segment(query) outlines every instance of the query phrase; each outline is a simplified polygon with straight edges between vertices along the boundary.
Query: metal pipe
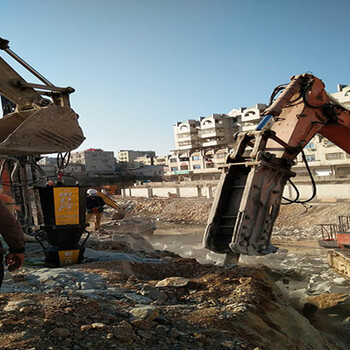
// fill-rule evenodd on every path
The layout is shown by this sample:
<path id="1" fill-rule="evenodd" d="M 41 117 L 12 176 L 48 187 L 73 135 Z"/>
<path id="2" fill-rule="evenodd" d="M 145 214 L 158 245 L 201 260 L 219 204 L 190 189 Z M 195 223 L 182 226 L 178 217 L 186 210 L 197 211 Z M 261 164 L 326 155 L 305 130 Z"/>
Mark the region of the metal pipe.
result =
<path id="1" fill-rule="evenodd" d="M 45 84 L 49 86 L 54 86 L 51 82 L 44 77 L 31 66 L 15 53 L 8 47 L 7 48 L 3 48 L 3 50 L 9 54 L 9 55 L 23 66 L 41 81 Z"/>

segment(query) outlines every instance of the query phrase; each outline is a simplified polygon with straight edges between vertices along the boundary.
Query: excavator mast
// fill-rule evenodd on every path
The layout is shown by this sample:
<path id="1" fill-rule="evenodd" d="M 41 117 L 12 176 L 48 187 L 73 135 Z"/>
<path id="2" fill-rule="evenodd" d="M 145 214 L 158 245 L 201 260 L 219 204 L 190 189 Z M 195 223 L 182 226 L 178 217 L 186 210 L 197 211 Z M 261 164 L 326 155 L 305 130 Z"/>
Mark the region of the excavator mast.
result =
<path id="1" fill-rule="evenodd" d="M 42 246 L 48 263 L 56 266 L 65 265 L 82 261 L 85 241 L 80 245 L 80 239 L 85 229 L 85 193 L 79 185 L 65 186 L 62 180 L 62 169 L 65 163 L 60 161 L 57 182 L 49 181 L 37 162 L 43 154 L 58 153 L 63 160 L 62 152 L 68 156 L 69 152 L 79 147 L 85 138 L 78 122 L 78 116 L 70 106 L 70 94 L 74 92 L 73 88 L 55 86 L 9 48 L 9 41 L 0 38 L 0 50 L 16 61 L 34 76 L 41 83 L 30 83 L 23 79 L 4 59 L 0 57 L 0 91 L 3 115 L 0 121 L 0 176 L 2 188 L 2 192 L 13 197 L 20 208 L 17 215 L 25 233 L 34 235 L 37 240 Z"/>

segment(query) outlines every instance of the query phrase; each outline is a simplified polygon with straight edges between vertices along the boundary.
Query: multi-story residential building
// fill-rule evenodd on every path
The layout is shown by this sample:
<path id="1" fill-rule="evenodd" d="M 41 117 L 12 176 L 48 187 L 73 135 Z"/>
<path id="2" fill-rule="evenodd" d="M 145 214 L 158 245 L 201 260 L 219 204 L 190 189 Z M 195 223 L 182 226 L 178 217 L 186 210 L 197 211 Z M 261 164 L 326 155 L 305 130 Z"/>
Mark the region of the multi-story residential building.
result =
<path id="1" fill-rule="evenodd" d="M 168 156 L 156 156 L 154 159 L 154 165 L 158 165 L 167 166 L 168 162 Z"/>
<path id="2" fill-rule="evenodd" d="M 227 156 L 230 150 L 230 146 L 218 149 L 201 149 L 179 153 L 173 150 L 173 154 L 169 157 L 168 164 L 168 175 L 177 174 L 193 174 L 219 172 L 218 167 L 219 167 L 225 164 Z"/>
<path id="3" fill-rule="evenodd" d="M 53 157 L 44 157 L 40 159 L 37 163 L 42 166 L 44 165 L 47 166 L 56 166 L 57 164 L 57 158 Z"/>
<path id="4" fill-rule="evenodd" d="M 118 163 L 121 168 L 133 168 L 137 167 L 137 164 L 135 164 L 135 161 L 137 157 L 145 157 L 154 158 L 155 156 L 155 152 L 153 151 L 144 151 L 124 150 L 119 150 L 118 153 Z"/>
<path id="5" fill-rule="evenodd" d="M 134 161 L 136 167 L 145 166 L 149 166 L 154 165 L 154 157 L 150 157 L 145 155 L 145 156 L 136 157 Z"/>
<path id="6" fill-rule="evenodd" d="M 72 152 L 71 157 L 71 165 L 78 164 L 83 165 L 84 172 L 89 173 L 113 173 L 116 168 L 116 164 L 114 155 L 114 151 L 104 151 L 101 149 L 95 149 L 91 148 L 84 151 Z"/>
<path id="7" fill-rule="evenodd" d="M 197 149 L 201 147 L 205 148 L 210 147 L 216 147 L 225 146 L 233 142 L 233 134 L 238 130 L 235 121 L 236 121 L 234 116 L 223 114 L 213 114 L 207 117 L 202 117 L 198 120 L 188 120 L 184 122 L 177 122 L 174 126 L 175 145 L 177 151 Z"/>
<path id="8" fill-rule="evenodd" d="M 137 176 L 152 177 L 161 177 L 164 175 L 164 171 L 165 167 L 161 165 L 152 165 L 148 166 L 145 166 L 134 169 L 127 170 L 131 173 L 129 174 L 132 174 Z"/>
<path id="9" fill-rule="evenodd" d="M 46 176 L 53 176 L 57 175 L 57 158 L 51 157 L 44 157 L 37 162 L 38 164 L 44 172 Z"/>
<path id="10" fill-rule="evenodd" d="M 226 162 L 226 158 L 233 146 L 233 135 L 237 132 L 254 130 L 261 119 L 261 114 L 268 106 L 264 104 L 259 103 L 251 107 L 234 109 L 226 114 L 214 114 L 208 117 L 199 119 L 199 121 L 191 120 L 181 123 L 178 122 L 174 127 L 176 150 L 173 151 L 168 161 L 168 171 L 167 175 L 176 174 L 192 174 L 203 172 L 218 171 L 218 167 L 222 166 Z M 344 176 L 350 173 L 350 156 L 328 140 L 321 136 L 317 135 L 313 139 L 305 148 L 306 157 L 314 173 L 321 176 L 328 175 Z M 338 85 L 338 92 L 330 94 L 345 106 L 350 109 L 350 85 Z M 301 156 L 298 156 L 296 165 L 293 170 L 303 175 L 306 171 Z"/>
<path id="11" fill-rule="evenodd" d="M 38 163 L 47 176 L 52 176 L 57 175 L 58 168 L 57 165 L 57 158 L 53 157 L 44 157 L 38 161 Z M 84 171 L 84 167 L 82 164 L 74 163 L 70 162 L 64 169 L 64 173 L 69 175 L 72 174 L 82 174 Z"/>
<path id="12" fill-rule="evenodd" d="M 64 170 L 65 173 L 68 174 L 75 175 L 79 174 L 83 174 L 85 170 L 83 169 L 85 169 L 83 164 L 73 163 L 71 163 L 67 165 L 67 166 Z"/>
<path id="13" fill-rule="evenodd" d="M 254 130 L 261 119 L 260 115 L 267 107 L 267 105 L 258 103 L 254 106 L 246 108 L 242 107 L 238 109 L 234 109 L 229 112 L 228 115 L 235 117 L 237 121 L 236 127 L 237 127 L 239 131 L 247 131 Z"/>
<path id="14" fill-rule="evenodd" d="M 334 175 L 340 177 L 350 175 L 350 155 L 331 142 L 321 135 L 316 135 L 307 145 L 304 150 L 307 162 L 312 170 L 313 175 L 324 176 Z M 292 170 L 301 175 L 306 175 L 307 171 L 301 155 L 298 155 L 296 163 Z"/>
<path id="15" fill-rule="evenodd" d="M 213 115 L 204 118 L 200 118 L 200 125 L 199 136 L 201 140 L 201 146 L 207 148 L 205 147 L 221 146 L 225 146 L 233 142 L 233 136 L 236 131 L 238 131 L 235 118 L 231 116 L 223 114 L 211 114 Z"/>
<path id="16" fill-rule="evenodd" d="M 207 117 L 201 117 L 198 121 L 194 120 L 188 120 L 182 123 L 178 122 L 174 127 L 174 131 L 176 148 L 172 153 L 168 160 L 168 175 L 176 174 L 199 173 L 205 171 L 211 172 L 217 171 L 216 166 L 217 157 L 215 155 L 218 150 L 222 149 L 226 149 L 229 145 L 233 143 L 233 135 L 239 130 L 236 123 L 236 117 L 231 115 L 223 114 L 213 114 Z"/>
<path id="17" fill-rule="evenodd" d="M 175 144 L 177 150 L 187 150 L 201 146 L 201 142 L 200 137 L 198 133 L 200 126 L 200 122 L 195 120 L 188 120 L 184 122 L 177 122 L 174 126 Z"/>

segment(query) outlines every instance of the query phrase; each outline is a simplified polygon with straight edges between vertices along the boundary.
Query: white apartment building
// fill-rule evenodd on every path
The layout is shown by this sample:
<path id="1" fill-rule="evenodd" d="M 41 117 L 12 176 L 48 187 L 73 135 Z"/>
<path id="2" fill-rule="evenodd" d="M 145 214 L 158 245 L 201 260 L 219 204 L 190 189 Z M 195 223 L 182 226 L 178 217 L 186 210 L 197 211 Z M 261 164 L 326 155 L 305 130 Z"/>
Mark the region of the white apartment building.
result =
<path id="1" fill-rule="evenodd" d="M 236 117 L 225 114 L 213 114 L 206 117 L 202 117 L 198 120 L 188 120 L 184 122 L 179 122 L 174 125 L 174 131 L 176 150 L 174 150 L 168 160 L 168 175 L 177 174 L 182 174 L 199 173 L 205 171 L 211 172 L 217 171 L 218 164 L 222 164 L 222 155 L 216 152 L 226 148 L 233 143 L 233 135 L 239 130 L 236 124 Z"/>
<path id="2" fill-rule="evenodd" d="M 191 119 L 184 122 L 177 122 L 174 126 L 175 146 L 177 150 L 190 150 L 202 147 L 206 148 L 209 147 L 219 147 L 224 146 L 233 142 L 233 134 L 238 130 L 236 126 L 234 116 L 223 114 L 213 114 L 206 117 L 202 117 L 198 120 L 193 120 Z"/>
<path id="3" fill-rule="evenodd" d="M 175 152 L 169 157 L 168 164 L 168 170 L 167 175 L 193 174 L 208 173 L 219 172 L 218 167 L 224 165 L 226 161 L 226 158 L 230 150 L 229 146 L 218 150 L 210 149 L 203 149 L 191 151 L 183 152 L 179 153 Z"/>
<path id="4" fill-rule="evenodd" d="M 341 149 L 333 143 L 321 135 L 316 135 L 307 145 L 304 150 L 307 162 L 312 171 L 313 175 L 320 176 L 329 176 L 331 175 L 339 177 L 350 177 L 350 155 Z M 296 161 L 296 165 L 292 168 L 297 174 L 304 175 L 308 175 L 301 155 L 299 155 Z"/>
<path id="5" fill-rule="evenodd" d="M 236 127 L 238 128 L 238 131 L 247 131 L 254 130 L 261 119 L 260 114 L 268 107 L 266 106 L 268 105 L 259 103 L 254 106 L 246 108 L 242 107 L 238 109 L 234 109 L 229 112 L 228 115 L 235 117 L 237 121 Z"/>
<path id="6" fill-rule="evenodd" d="M 183 122 L 177 122 L 174 126 L 175 144 L 177 150 L 187 150 L 202 146 L 201 145 L 201 141 L 198 133 L 200 126 L 200 122 L 195 120 L 188 120 Z"/>
<path id="7" fill-rule="evenodd" d="M 226 158 L 233 146 L 232 137 L 237 131 L 249 131 L 255 129 L 261 119 L 260 115 L 268 106 L 264 104 L 259 103 L 251 107 L 234 109 L 226 114 L 214 114 L 209 117 L 199 119 L 199 121 L 191 120 L 181 123 L 178 122 L 174 127 L 176 149 L 169 158 L 168 164 L 169 168 L 167 175 L 176 174 L 190 174 L 212 172 L 218 171 L 218 167 L 226 163 Z M 320 176 L 325 176 L 332 175 L 344 177 L 350 175 L 350 156 L 345 152 L 324 137 L 316 135 L 310 143 L 306 146 L 305 151 L 306 157 L 311 168 L 314 174 Z M 330 94 L 346 107 L 350 109 L 350 85 L 338 85 L 337 93 Z M 306 172 L 305 166 L 302 161 L 301 155 L 299 155 L 296 161 L 296 165 L 292 170 L 304 175 Z"/>
<path id="8" fill-rule="evenodd" d="M 135 163 L 136 158 L 141 157 L 145 157 L 154 158 L 155 156 L 155 152 L 153 151 L 144 151 L 124 150 L 119 150 L 118 153 L 118 162 L 120 167 L 123 168 L 134 168 L 139 166 Z"/>
<path id="9" fill-rule="evenodd" d="M 235 119 L 231 116 L 223 114 L 212 114 L 211 116 L 200 118 L 200 126 L 199 135 L 201 142 L 201 146 L 205 148 L 210 147 L 220 146 L 225 146 L 233 142 L 233 137 L 234 133 L 238 131 L 235 121 Z"/>
<path id="10" fill-rule="evenodd" d="M 116 168 L 116 164 L 113 151 L 104 151 L 101 149 L 97 149 L 91 148 L 83 151 L 73 152 L 71 154 L 71 165 L 78 164 L 82 164 L 85 172 L 90 173 L 110 173 L 114 172 Z"/>

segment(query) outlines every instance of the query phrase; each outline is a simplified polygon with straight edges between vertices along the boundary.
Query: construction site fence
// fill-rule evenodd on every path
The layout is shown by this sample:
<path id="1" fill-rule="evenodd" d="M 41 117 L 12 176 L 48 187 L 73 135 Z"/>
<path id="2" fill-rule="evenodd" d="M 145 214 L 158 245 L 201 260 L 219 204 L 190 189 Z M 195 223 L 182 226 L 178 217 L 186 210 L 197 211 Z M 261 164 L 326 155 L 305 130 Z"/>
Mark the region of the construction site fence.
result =
<path id="1" fill-rule="evenodd" d="M 125 197 L 143 197 L 147 198 L 156 197 L 164 197 L 162 198 L 173 197 L 184 198 L 199 197 L 214 198 L 218 181 L 210 181 L 206 182 L 202 181 L 184 181 L 182 182 L 152 182 L 141 185 L 128 187 L 121 190 L 121 195 Z M 328 183 L 319 182 L 317 185 L 317 192 L 314 201 L 325 202 L 350 201 L 350 185 L 347 183 Z M 308 182 L 299 182 L 295 181 L 299 191 L 301 199 L 308 199 L 312 194 L 312 185 Z M 284 197 L 294 199 L 296 194 L 293 187 L 289 184 L 287 184 L 284 190 Z"/>

